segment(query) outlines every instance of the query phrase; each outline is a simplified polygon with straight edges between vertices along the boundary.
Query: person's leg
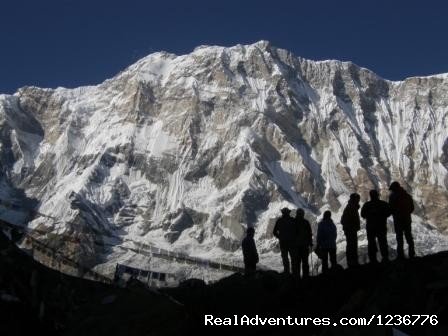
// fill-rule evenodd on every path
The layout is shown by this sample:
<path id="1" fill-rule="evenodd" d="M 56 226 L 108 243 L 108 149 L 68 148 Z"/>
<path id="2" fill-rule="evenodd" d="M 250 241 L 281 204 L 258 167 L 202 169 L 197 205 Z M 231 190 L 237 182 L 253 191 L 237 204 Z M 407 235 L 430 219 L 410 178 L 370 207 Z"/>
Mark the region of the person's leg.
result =
<path id="1" fill-rule="evenodd" d="M 344 231 L 346 240 L 346 255 L 347 265 L 350 266 L 351 266 L 352 262 L 351 257 L 351 238 L 350 231 Z"/>
<path id="2" fill-rule="evenodd" d="M 322 248 L 322 272 L 324 273 L 328 271 L 328 258 L 329 250 L 326 248 Z"/>
<path id="3" fill-rule="evenodd" d="M 336 252 L 336 248 L 332 248 L 330 249 L 329 250 L 330 259 L 331 263 L 331 267 L 333 268 L 337 265 Z"/>
<path id="4" fill-rule="evenodd" d="M 376 263 L 377 261 L 377 251 L 376 240 L 376 236 L 375 232 L 371 229 L 367 231 L 368 251 L 369 261 L 372 263 Z"/>
<path id="5" fill-rule="evenodd" d="M 298 262 L 297 268 L 298 266 L 298 276 L 300 279 L 300 271 L 303 265 L 303 261 L 302 250 L 299 246 L 298 251 L 298 257 L 297 264 Z M 303 276 L 303 270 L 302 272 L 302 278 Z"/>
<path id="6" fill-rule="evenodd" d="M 353 234 L 353 247 L 352 245 L 353 251 L 353 259 L 352 261 L 354 266 L 355 266 L 359 265 L 358 254 L 358 236 L 357 231 L 354 231 Z"/>
<path id="7" fill-rule="evenodd" d="M 289 250 L 290 257 L 291 259 L 291 263 L 292 275 L 296 278 L 298 279 L 300 277 L 299 258 L 299 251 L 297 247 L 291 247 Z"/>
<path id="8" fill-rule="evenodd" d="M 288 253 L 288 248 L 284 246 L 281 246 L 281 256 L 284 269 L 284 273 L 289 274 L 290 272 L 290 267 Z"/>
<path id="9" fill-rule="evenodd" d="M 245 275 L 248 276 L 252 276 L 256 271 L 256 263 L 251 262 L 247 262 L 246 264 L 245 262 Z"/>
<path id="10" fill-rule="evenodd" d="M 403 248 L 404 243 L 403 236 L 403 232 L 401 224 L 399 221 L 395 221 L 394 225 L 396 237 L 397 245 L 397 257 L 400 258 L 404 258 L 404 246 Z"/>
<path id="11" fill-rule="evenodd" d="M 414 242 L 412 234 L 411 225 L 407 225 L 403 231 L 408 245 L 408 254 L 409 258 L 411 258 L 415 257 L 415 251 Z"/>
<path id="12" fill-rule="evenodd" d="M 358 265 L 358 251 L 357 236 L 357 232 L 355 231 L 350 231 L 346 232 L 346 242 L 347 246 L 346 251 L 347 264 L 349 267 Z"/>
<path id="13" fill-rule="evenodd" d="M 388 250 L 387 233 L 385 232 L 381 232 L 377 235 L 378 241 L 378 242 L 382 258 L 382 261 L 388 261 L 389 259 Z"/>
<path id="14" fill-rule="evenodd" d="M 302 273 L 302 277 L 305 278 L 309 276 L 309 263 L 308 259 L 309 255 L 308 247 L 302 247 L 301 250 L 301 255 Z"/>

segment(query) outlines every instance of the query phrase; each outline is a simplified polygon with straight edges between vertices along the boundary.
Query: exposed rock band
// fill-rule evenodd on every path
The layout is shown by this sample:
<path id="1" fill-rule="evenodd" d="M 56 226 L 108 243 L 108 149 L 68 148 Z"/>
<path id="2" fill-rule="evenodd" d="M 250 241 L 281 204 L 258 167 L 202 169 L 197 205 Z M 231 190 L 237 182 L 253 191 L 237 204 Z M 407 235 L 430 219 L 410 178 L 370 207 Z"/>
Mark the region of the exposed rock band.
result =
<path id="1" fill-rule="evenodd" d="M 398 182 L 392 182 L 389 188 L 390 192 L 389 202 L 380 200 L 378 190 L 370 190 L 370 200 L 363 205 L 359 215 L 360 201 L 360 194 L 352 193 L 340 219 L 346 240 L 346 258 L 348 267 L 355 267 L 359 265 L 358 256 L 358 232 L 360 228 L 360 216 L 366 220 L 366 229 L 368 245 L 368 255 L 370 263 L 378 263 L 377 254 L 378 250 L 377 242 L 381 256 L 381 262 L 389 262 L 389 251 L 387 239 L 387 217 L 393 216 L 394 227 L 397 243 L 397 259 L 404 259 L 404 237 L 408 245 L 408 256 L 412 259 L 415 255 L 414 243 L 411 228 L 411 214 L 414 210 L 413 198 L 404 190 Z M 291 274 L 296 278 L 300 278 L 300 269 L 302 278 L 309 277 L 309 265 L 308 258 L 313 246 L 312 232 L 310 223 L 304 218 L 305 214 L 304 209 L 297 209 L 295 218 L 290 216 L 291 209 L 282 208 L 282 215 L 275 223 L 273 234 L 279 241 L 284 273 Z M 336 252 L 336 243 L 337 233 L 336 226 L 332 220 L 330 211 L 325 211 L 322 220 L 318 223 L 315 252 L 321 260 L 323 273 L 329 270 L 329 259 L 332 268 L 337 267 Z M 254 273 L 259 259 L 254 238 L 255 231 L 253 227 L 249 227 L 242 242 L 242 248 L 246 276 Z"/>

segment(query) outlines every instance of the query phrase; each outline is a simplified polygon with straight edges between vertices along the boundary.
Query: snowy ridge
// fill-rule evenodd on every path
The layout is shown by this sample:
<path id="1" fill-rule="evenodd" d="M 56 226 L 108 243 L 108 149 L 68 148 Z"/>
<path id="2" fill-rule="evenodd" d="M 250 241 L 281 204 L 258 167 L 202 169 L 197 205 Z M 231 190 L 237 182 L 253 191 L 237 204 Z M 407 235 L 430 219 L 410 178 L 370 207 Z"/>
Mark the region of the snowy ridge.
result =
<path id="1" fill-rule="evenodd" d="M 371 188 L 379 188 L 383 199 L 387 198 L 387 185 L 397 179 L 412 193 L 416 201 L 415 228 L 420 254 L 446 248 L 448 222 L 444 210 L 448 200 L 448 74 L 410 78 L 400 82 L 387 81 L 350 62 L 305 60 L 262 40 L 252 45 L 238 45 L 230 48 L 203 46 L 195 49 L 191 54 L 179 56 L 163 52 L 151 54 L 100 85 L 74 89 L 25 87 L 13 95 L 0 95 L 0 141 L 2 197 L 32 204 L 39 211 L 61 219 L 58 223 L 49 223 L 47 219 L 36 217 L 29 223 L 29 227 L 47 227 L 56 232 L 74 233 L 84 238 L 83 247 L 66 246 L 62 240 L 56 242 L 93 266 L 131 259 L 118 249 L 102 250 L 95 247 L 87 232 L 110 232 L 195 256 L 235 261 L 241 258 L 239 247 L 246 225 L 254 226 L 263 264 L 277 269 L 280 260 L 275 254 L 277 244 L 271 233 L 274 221 L 283 206 L 306 208 L 308 218 L 315 224 L 323 210 L 331 209 L 337 222 L 351 192 L 359 192 L 365 202 Z M 86 233 L 69 226 L 67 222 L 77 223 Z M 23 216 L 16 221 L 27 221 Z"/>

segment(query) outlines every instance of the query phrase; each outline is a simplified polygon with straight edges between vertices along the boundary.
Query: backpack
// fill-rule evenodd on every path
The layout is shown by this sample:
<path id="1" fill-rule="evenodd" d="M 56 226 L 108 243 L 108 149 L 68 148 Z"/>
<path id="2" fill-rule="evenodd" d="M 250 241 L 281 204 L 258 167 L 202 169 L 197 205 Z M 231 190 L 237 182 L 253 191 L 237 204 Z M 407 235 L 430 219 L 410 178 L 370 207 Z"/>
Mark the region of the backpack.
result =
<path id="1" fill-rule="evenodd" d="M 412 198 L 407 192 L 403 190 L 403 191 L 399 196 L 397 202 L 397 207 L 402 214 L 411 214 L 414 210 L 414 203 Z"/>

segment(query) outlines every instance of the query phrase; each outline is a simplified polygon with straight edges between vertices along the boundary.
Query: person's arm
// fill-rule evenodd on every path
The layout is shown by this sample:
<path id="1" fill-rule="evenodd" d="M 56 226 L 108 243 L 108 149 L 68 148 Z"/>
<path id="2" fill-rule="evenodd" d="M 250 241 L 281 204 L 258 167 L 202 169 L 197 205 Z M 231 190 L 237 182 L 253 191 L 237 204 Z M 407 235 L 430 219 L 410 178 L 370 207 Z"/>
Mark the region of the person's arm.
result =
<path id="1" fill-rule="evenodd" d="M 361 217 L 365 219 L 367 215 L 366 205 L 365 203 L 361 209 Z"/>
<path id="2" fill-rule="evenodd" d="M 347 206 L 343 211 L 343 213 L 341 217 L 340 222 L 342 225 L 343 227 L 346 222 L 347 218 L 346 219 L 347 215 Z"/>
<path id="3" fill-rule="evenodd" d="M 255 241 L 256 240 L 252 240 L 252 246 L 253 244 L 252 248 L 254 256 L 255 263 L 258 263 L 259 261 L 259 257 L 256 246 Z"/>
<path id="4" fill-rule="evenodd" d="M 410 205 L 410 211 L 411 213 L 414 212 L 415 208 L 414 203 L 412 196 L 408 194 Z"/>
<path id="5" fill-rule="evenodd" d="M 384 201 L 385 215 L 386 218 L 392 215 L 392 209 L 389 203 L 385 202 Z"/>
<path id="6" fill-rule="evenodd" d="M 396 211 L 396 196 L 393 192 L 389 197 L 389 203 L 388 201 L 391 211 L 391 212 L 393 215 Z"/>
<path id="7" fill-rule="evenodd" d="M 335 224 L 333 224 L 333 233 L 332 231 L 333 236 L 333 240 L 336 241 L 337 239 L 337 229 Z"/>
<path id="8" fill-rule="evenodd" d="M 316 245 L 319 246 L 320 246 L 320 244 L 322 240 L 322 225 L 319 223 L 318 225 L 316 241 Z"/>
<path id="9" fill-rule="evenodd" d="M 311 246 L 313 246 L 312 233 L 311 226 L 309 222 L 307 221 L 305 222 L 306 226 L 306 229 L 307 233 L 306 231 L 308 241 L 308 245 Z"/>
<path id="10" fill-rule="evenodd" d="M 241 245 L 242 249 L 243 257 L 246 258 L 248 253 L 247 239 L 245 238 L 244 238 Z"/>
<path id="11" fill-rule="evenodd" d="M 278 238 L 278 219 L 275 224 L 273 229 L 273 233 L 274 237 Z"/>

